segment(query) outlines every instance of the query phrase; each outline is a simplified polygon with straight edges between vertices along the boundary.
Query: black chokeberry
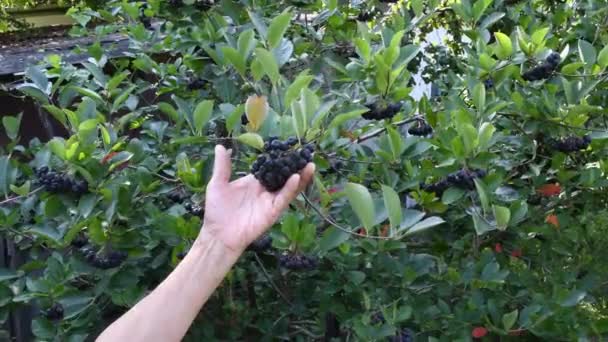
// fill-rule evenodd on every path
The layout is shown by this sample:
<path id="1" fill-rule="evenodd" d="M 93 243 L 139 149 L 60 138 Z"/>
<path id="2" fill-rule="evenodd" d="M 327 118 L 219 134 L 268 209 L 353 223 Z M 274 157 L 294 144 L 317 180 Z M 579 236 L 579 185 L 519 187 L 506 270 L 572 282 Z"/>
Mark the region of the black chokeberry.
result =
<path id="1" fill-rule="evenodd" d="M 450 174 L 446 178 L 434 183 L 421 185 L 422 189 L 428 192 L 434 193 L 440 197 L 446 189 L 454 186 L 467 190 L 471 190 L 475 189 L 474 179 L 478 178 L 482 178 L 486 176 L 487 172 L 484 170 L 474 170 L 462 169 L 458 171 Z"/>
<path id="2" fill-rule="evenodd" d="M 411 329 L 405 328 L 400 330 L 395 334 L 395 335 L 389 338 L 389 342 L 413 342 L 414 340 L 414 333 Z"/>
<path id="3" fill-rule="evenodd" d="M 318 265 L 318 261 L 315 257 L 301 254 L 283 254 L 279 256 L 279 262 L 281 267 L 291 270 L 296 271 L 304 271 L 311 270 L 315 269 Z"/>
<path id="4" fill-rule="evenodd" d="M 259 156 L 253 163 L 251 167 L 251 172 L 261 183 L 267 190 L 273 192 L 282 188 L 291 175 L 297 173 L 305 167 L 308 163 L 312 161 L 312 154 L 314 150 L 314 145 L 306 145 L 299 149 L 291 149 L 296 143 L 292 138 L 286 141 L 282 141 L 272 136 L 265 144 L 265 153 Z"/>
<path id="5" fill-rule="evenodd" d="M 207 82 L 201 79 L 194 79 L 188 83 L 187 88 L 192 91 L 194 90 L 198 90 L 203 89 L 206 83 Z"/>
<path id="6" fill-rule="evenodd" d="M 587 135 L 583 137 L 573 136 L 563 137 L 557 140 L 550 141 L 552 148 L 560 152 L 569 153 L 587 149 L 591 142 L 591 137 Z"/>
<path id="7" fill-rule="evenodd" d="M 246 114 L 242 114 L 241 119 L 241 125 L 246 126 L 249 122 L 248 118 Z"/>
<path id="8" fill-rule="evenodd" d="M 44 186 L 45 190 L 54 193 L 72 193 L 76 195 L 82 195 L 88 192 L 88 185 L 86 181 L 82 180 L 77 180 L 72 178 L 66 174 L 48 170 L 48 168 L 42 168 L 36 171 L 37 180 L 37 184 Z"/>
<path id="9" fill-rule="evenodd" d="M 488 90 L 493 88 L 494 87 L 494 83 L 492 79 L 486 79 L 484 82 L 485 89 L 487 89 Z"/>
<path id="10" fill-rule="evenodd" d="M 64 310 L 63 306 L 59 303 L 55 303 L 44 313 L 46 318 L 52 321 L 55 321 L 62 320 L 64 316 Z"/>
<path id="11" fill-rule="evenodd" d="M 268 235 L 263 235 L 263 236 L 259 238 L 250 244 L 247 248 L 248 250 L 256 252 L 263 252 L 270 249 L 272 246 L 273 239 Z"/>
<path id="12" fill-rule="evenodd" d="M 418 120 L 415 124 L 409 127 L 408 132 L 410 134 L 416 136 L 426 136 L 430 135 L 433 131 L 432 127 L 427 123 L 423 120 Z"/>
<path id="13" fill-rule="evenodd" d="M 374 16 L 373 12 L 365 11 L 361 11 L 357 16 L 357 20 L 360 21 L 366 22 L 371 20 L 375 17 Z"/>
<path id="14" fill-rule="evenodd" d="M 549 78 L 557 68 L 560 62 L 561 58 L 558 53 L 552 52 L 546 59 L 543 63 L 535 67 L 528 70 L 522 74 L 522 79 L 529 81 L 535 81 Z"/>
<path id="15" fill-rule="evenodd" d="M 379 120 L 392 118 L 394 116 L 400 111 L 402 107 L 402 103 L 391 103 L 386 105 L 382 105 L 377 103 L 370 103 L 365 106 L 370 110 L 362 115 L 363 118 L 369 120 Z"/>
<path id="16" fill-rule="evenodd" d="M 79 233 L 71 242 L 72 247 L 81 248 L 88 244 L 88 237 L 83 233 Z"/>

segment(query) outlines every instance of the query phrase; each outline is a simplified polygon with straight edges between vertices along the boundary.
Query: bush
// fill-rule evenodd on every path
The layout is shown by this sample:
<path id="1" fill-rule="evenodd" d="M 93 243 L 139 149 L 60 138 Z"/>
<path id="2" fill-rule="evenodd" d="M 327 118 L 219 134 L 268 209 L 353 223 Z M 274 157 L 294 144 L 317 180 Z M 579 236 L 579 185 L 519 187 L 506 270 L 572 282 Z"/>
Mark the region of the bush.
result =
<path id="1" fill-rule="evenodd" d="M 449 341 L 494 338 L 565 340 L 603 338 L 608 330 L 604 253 L 608 238 L 606 123 L 608 40 L 605 17 L 606 1 L 568 2 L 542 1 L 411 2 L 281 1 L 109 1 L 104 9 L 71 11 L 83 26 L 95 18 L 97 36 L 117 32 L 129 37 L 131 51 L 125 56 L 110 59 L 100 43 L 87 47 L 92 59 L 75 67 L 51 55 L 45 67 L 30 66 L 19 88 L 65 128 L 65 135 L 47 141 L 19 141 L 20 116 L 4 116 L 3 124 L 10 141 L 0 158 L 0 219 L 2 234 L 30 258 L 16 270 L 2 269 L 0 275 L 0 319 L 23 305 L 40 309 L 31 326 L 38 340 L 82 341 L 95 335 L 152 289 L 173 269 L 198 234 L 214 145 L 220 143 L 233 148 L 235 175 L 246 174 L 271 136 L 314 145 L 318 173 L 313 184 L 274 227 L 244 255 L 193 324 L 187 340 L 231 340 L 250 339 L 313 340 L 320 339 Z M 438 89 L 438 96 L 410 97 L 417 71 Z M 445 47 L 425 44 L 426 38 L 437 28 L 447 29 Z M 73 34 L 87 33 L 86 27 L 76 27 Z"/>

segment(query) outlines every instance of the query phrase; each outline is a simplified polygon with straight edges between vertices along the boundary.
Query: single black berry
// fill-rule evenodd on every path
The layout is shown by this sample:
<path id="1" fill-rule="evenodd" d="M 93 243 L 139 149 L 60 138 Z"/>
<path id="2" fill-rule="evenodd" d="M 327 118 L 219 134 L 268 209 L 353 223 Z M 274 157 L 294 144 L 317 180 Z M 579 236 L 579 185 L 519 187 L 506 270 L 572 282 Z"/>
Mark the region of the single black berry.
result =
<path id="1" fill-rule="evenodd" d="M 83 233 L 79 233 L 71 242 L 72 247 L 81 248 L 88 244 L 88 237 Z"/>
<path id="2" fill-rule="evenodd" d="M 560 64 L 561 58 L 561 57 L 559 53 L 553 52 L 546 58 L 546 62 L 554 67 L 555 67 Z"/>
<path id="3" fill-rule="evenodd" d="M 188 83 L 187 88 L 192 91 L 194 90 L 198 90 L 203 89 L 206 83 L 207 82 L 201 79 L 194 79 Z"/>
<path id="4" fill-rule="evenodd" d="M 242 114 L 241 119 L 241 124 L 244 126 L 246 126 L 249 122 L 248 118 L 246 114 Z"/>
<path id="5" fill-rule="evenodd" d="M 45 316 L 46 318 L 52 321 L 55 321 L 62 320 L 64 316 L 64 310 L 63 306 L 59 303 L 54 303 L 47 311 L 46 309 Z"/>
<path id="6" fill-rule="evenodd" d="M 389 342 L 413 342 L 414 340 L 414 332 L 410 329 L 405 328 L 400 330 L 395 334 L 395 335 L 389 338 Z"/>
<path id="7" fill-rule="evenodd" d="M 374 16 L 373 12 L 365 11 L 363 11 L 359 13 L 356 20 L 366 22 L 371 20 L 375 17 Z"/>
<path id="8" fill-rule="evenodd" d="M 493 80 L 491 79 L 486 79 L 484 82 L 485 89 L 487 89 L 488 90 L 493 88 L 494 86 Z"/>

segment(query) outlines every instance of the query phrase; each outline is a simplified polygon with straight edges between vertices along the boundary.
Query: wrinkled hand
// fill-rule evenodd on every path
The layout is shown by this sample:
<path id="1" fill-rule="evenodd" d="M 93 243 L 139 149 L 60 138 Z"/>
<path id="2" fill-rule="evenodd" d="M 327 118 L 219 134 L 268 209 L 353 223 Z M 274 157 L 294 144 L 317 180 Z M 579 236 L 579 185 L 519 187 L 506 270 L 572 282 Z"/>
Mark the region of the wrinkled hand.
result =
<path id="1" fill-rule="evenodd" d="M 234 252 L 240 253 L 252 242 L 265 232 L 279 217 L 289 204 L 308 184 L 311 180 L 315 169 L 314 164 L 310 163 L 298 174 L 292 175 L 282 189 L 273 193 L 267 191 L 254 176 L 250 174 L 234 181 L 230 182 L 231 170 L 230 152 L 219 144 L 215 149 L 215 160 L 212 178 L 207 187 L 205 202 L 205 214 L 203 228 L 200 235 L 206 234 L 210 237 L 218 240 Z"/>

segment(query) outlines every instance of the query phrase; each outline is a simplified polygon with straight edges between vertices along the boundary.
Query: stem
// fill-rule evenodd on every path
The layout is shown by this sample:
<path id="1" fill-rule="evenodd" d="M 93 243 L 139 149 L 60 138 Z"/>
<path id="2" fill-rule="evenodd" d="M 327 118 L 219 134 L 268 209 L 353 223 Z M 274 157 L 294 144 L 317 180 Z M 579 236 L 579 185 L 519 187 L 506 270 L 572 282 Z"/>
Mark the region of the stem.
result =
<path id="1" fill-rule="evenodd" d="M 381 134 L 387 130 L 386 126 L 383 128 L 379 129 L 368 134 L 361 136 L 354 141 L 354 143 L 360 143 L 375 137 Z M 412 118 L 407 119 L 394 123 L 395 126 L 399 127 L 415 121 L 421 120 L 424 117 L 420 115 L 417 115 Z"/>
<path id="2" fill-rule="evenodd" d="M 13 197 L 7 198 L 6 200 L 2 201 L 0 201 L 0 205 L 2 205 L 10 203 L 19 199 L 27 197 L 40 191 L 45 187 L 40 187 L 38 188 L 33 190 L 27 194 L 25 195 L 21 195 Z"/>
<path id="3" fill-rule="evenodd" d="M 265 268 L 261 260 L 258 255 L 254 253 L 254 256 L 258 264 L 264 275 L 267 279 L 276 292 L 278 293 L 287 304 L 293 307 L 293 304 L 289 301 L 285 295 L 278 287 L 274 282 L 269 274 Z"/>
<path id="4" fill-rule="evenodd" d="M 302 192 L 301 194 L 304 199 L 311 208 L 323 219 L 328 223 L 338 229 L 349 234 L 360 237 L 365 238 L 383 240 L 392 240 L 392 237 L 388 237 L 368 235 L 357 233 L 336 223 L 334 220 L 322 213 L 320 209 L 315 206 L 306 195 Z"/>

